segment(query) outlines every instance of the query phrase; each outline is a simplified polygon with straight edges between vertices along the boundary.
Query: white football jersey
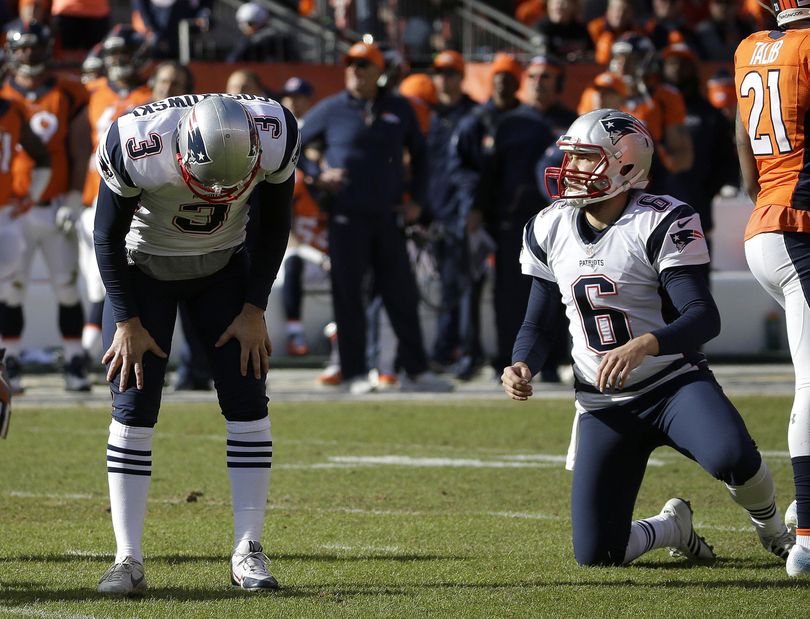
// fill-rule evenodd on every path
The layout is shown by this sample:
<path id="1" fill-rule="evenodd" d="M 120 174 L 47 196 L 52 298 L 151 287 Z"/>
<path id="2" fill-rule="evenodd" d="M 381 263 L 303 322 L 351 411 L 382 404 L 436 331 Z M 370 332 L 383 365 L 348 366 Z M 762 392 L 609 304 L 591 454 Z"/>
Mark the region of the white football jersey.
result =
<path id="1" fill-rule="evenodd" d="M 194 256 L 236 247 L 244 242 L 249 209 L 246 203 L 255 185 L 260 182 L 283 183 L 293 174 L 299 153 L 299 140 L 297 122 L 292 114 L 272 99 L 250 95 L 183 95 L 139 106 L 115 121 L 100 141 L 97 153 L 97 166 L 104 183 L 114 192 L 125 197 L 139 197 L 139 205 L 126 238 L 127 249 L 160 256 Z M 181 119 L 191 106 L 209 96 L 228 96 L 240 101 L 256 120 L 262 151 L 259 171 L 250 187 L 232 202 L 213 205 L 194 195 L 183 180 L 177 159 L 176 130 Z M 261 208 L 283 208 L 287 206 L 267 204 Z"/>
<path id="2" fill-rule="evenodd" d="M 596 391 L 596 373 L 603 355 L 633 338 L 666 326 L 659 273 L 670 267 L 706 264 L 710 259 L 698 215 L 687 205 L 669 196 L 655 196 L 635 189 L 622 216 L 591 243 L 586 242 L 580 229 L 586 225 L 584 211 L 566 206 L 564 201 L 555 202 L 532 219 L 526 226 L 521 261 L 523 273 L 556 282 L 559 287 L 566 310 L 573 342 L 574 371 L 577 382 L 577 401 L 586 410 L 594 410 L 626 402 L 676 376 L 697 368 L 681 354 L 647 357 L 630 374 L 627 382 L 621 391 L 603 394 Z"/>

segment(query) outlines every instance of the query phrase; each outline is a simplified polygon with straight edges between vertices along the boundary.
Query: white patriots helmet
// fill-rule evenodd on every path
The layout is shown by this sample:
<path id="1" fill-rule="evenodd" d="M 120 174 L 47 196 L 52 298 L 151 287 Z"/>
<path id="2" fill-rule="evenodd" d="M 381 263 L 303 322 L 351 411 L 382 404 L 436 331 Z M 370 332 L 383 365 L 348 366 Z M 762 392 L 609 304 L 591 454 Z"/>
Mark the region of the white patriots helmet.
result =
<path id="1" fill-rule="evenodd" d="M 177 145 L 178 149 L 177 158 L 183 178 L 190 190 L 198 197 L 212 203 L 221 203 L 235 200 L 247 190 L 258 173 L 261 154 L 260 141 L 254 118 L 237 100 L 223 96 L 210 96 L 195 104 L 181 119 L 178 126 Z"/>
<path id="2" fill-rule="evenodd" d="M 810 0 L 773 0 L 772 4 L 777 23 L 780 28 L 791 22 L 810 19 Z"/>
<path id="3" fill-rule="evenodd" d="M 654 144 L 649 132 L 642 122 L 630 114 L 614 109 L 599 109 L 580 116 L 558 140 L 557 145 L 564 154 L 561 167 L 548 167 L 545 171 L 545 186 L 551 198 L 565 200 L 566 204 L 578 208 L 604 200 L 634 188 L 646 187 L 651 166 Z M 601 156 L 593 171 L 588 172 L 575 169 L 570 166 L 570 154 L 597 154 Z M 556 191 L 552 186 L 552 181 L 556 181 Z"/>

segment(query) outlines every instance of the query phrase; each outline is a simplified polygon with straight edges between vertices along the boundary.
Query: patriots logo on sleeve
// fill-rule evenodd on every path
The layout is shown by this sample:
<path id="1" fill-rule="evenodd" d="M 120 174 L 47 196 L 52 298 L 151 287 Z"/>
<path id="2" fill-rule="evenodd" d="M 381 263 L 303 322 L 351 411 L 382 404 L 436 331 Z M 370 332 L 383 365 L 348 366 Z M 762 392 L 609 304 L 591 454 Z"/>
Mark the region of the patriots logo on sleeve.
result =
<path id="1" fill-rule="evenodd" d="M 705 238 L 701 231 L 688 229 L 686 230 L 681 230 L 671 234 L 670 237 L 679 253 L 683 252 L 687 245 L 696 240 Z"/>
<path id="2" fill-rule="evenodd" d="M 613 145 L 616 145 L 621 138 L 625 136 L 637 133 L 649 138 L 650 134 L 644 125 L 640 121 L 623 117 L 609 115 L 600 121 L 604 129 L 608 134 Z"/>

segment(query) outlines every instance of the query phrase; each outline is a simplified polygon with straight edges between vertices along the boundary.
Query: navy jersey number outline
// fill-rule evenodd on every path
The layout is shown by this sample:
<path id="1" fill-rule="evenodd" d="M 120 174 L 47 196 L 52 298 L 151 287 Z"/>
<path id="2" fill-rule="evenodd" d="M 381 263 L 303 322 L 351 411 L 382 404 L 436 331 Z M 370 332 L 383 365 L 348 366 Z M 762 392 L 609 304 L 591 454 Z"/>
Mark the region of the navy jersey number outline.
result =
<path id="1" fill-rule="evenodd" d="M 184 217 L 180 215 L 175 216 L 172 220 L 172 224 L 178 229 L 185 233 L 205 235 L 209 235 L 220 229 L 228 218 L 230 207 L 230 203 L 217 203 L 199 202 L 201 203 L 180 204 L 179 211 L 183 213 L 196 214 L 197 218 Z M 205 218 L 202 222 L 200 219 L 201 215 Z"/>
<path id="2" fill-rule="evenodd" d="M 142 140 L 136 143 L 135 137 L 129 138 L 126 143 L 126 147 L 127 153 L 132 160 L 137 159 L 157 154 L 161 152 L 163 147 L 161 136 L 157 133 L 151 132 L 147 140 Z"/>
<path id="3" fill-rule="evenodd" d="M 588 347 L 592 351 L 598 353 L 605 353 L 626 343 L 633 337 L 628 318 L 626 312 L 604 305 L 598 305 L 595 300 L 617 295 L 617 287 L 614 281 L 602 274 L 593 274 L 581 276 L 571 284 L 572 293 Z"/>

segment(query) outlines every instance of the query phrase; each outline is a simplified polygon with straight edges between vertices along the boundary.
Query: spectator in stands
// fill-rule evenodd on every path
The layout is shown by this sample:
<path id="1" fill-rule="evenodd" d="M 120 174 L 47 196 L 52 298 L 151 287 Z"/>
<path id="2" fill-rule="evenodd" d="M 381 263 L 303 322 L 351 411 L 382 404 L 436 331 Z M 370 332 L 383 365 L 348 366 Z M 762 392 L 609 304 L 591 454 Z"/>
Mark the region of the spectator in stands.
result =
<path id="1" fill-rule="evenodd" d="M 65 50 L 90 50 L 93 46 L 104 38 L 110 28 L 110 8 L 108 0 L 52 0 L 51 12 L 52 16 L 51 22 L 54 29 L 59 37 L 61 48 Z"/>
<path id="2" fill-rule="evenodd" d="M 493 367 L 497 369 L 503 361 L 510 362 L 512 345 L 522 322 L 531 284 L 514 265 L 519 256 L 524 225 L 537 211 L 542 201 L 535 179 L 535 165 L 554 138 L 542 114 L 532 106 L 521 104 L 516 95 L 524 70 L 514 58 L 506 54 L 498 54 L 492 63 L 493 99 L 487 105 L 477 109 L 461 122 L 454 140 L 456 162 L 453 166 L 459 185 L 467 195 L 463 198 L 471 211 L 468 223 L 472 232 L 483 224 L 495 242 L 495 290 L 494 295 L 497 349 Z M 544 375 L 547 380 L 559 380 L 555 368 L 554 375 Z"/>
<path id="3" fill-rule="evenodd" d="M 625 105 L 628 94 L 627 86 L 620 75 L 610 72 L 603 72 L 596 76 L 593 81 L 582 93 L 577 110 L 578 115 L 582 115 L 597 109 L 622 109 Z M 562 156 L 560 162 L 554 165 L 558 166 L 561 162 Z"/>
<path id="4" fill-rule="evenodd" d="M 477 317 L 479 296 L 473 294 L 466 233 L 466 212 L 462 211 L 458 194 L 449 177 L 449 157 L 451 138 L 460 121 L 477 105 L 462 89 L 465 70 L 464 57 L 456 51 L 446 50 L 438 54 L 433 60 L 433 77 L 438 101 L 434 108 L 435 116 L 428 131 L 427 142 L 429 162 L 427 204 L 429 218 L 442 228 L 442 233 L 436 243 L 435 249 L 442 286 L 441 310 L 437 316 L 436 334 L 431 353 L 432 360 L 438 365 L 447 366 L 455 361 L 458 348 L 458 360 L 453 370 L 456 377 L 463 380 L 471 379 L 482 361 L 482 354 Z"/>
<path id="5" fill-rule="evenodd" d="M 167 98 L 195 92 L 194 85 L 194 78 L 190 69 L 176 61 L 165 61 L 156 66 L 149 79 L 148 84 L 152 90 L 152 100 L 156 101 Z"/>
<path id="6" fill-rule="evenodd" d="M 595 61 L 600 64 L 607 64 L 611 57 L 611 48 L 615 40 L 623 34 L 629 32 L 637 32 L 639 28 L 636 22 L 637 14 L 637 0 L 609 0 L 604 16 L 596 18 L 589 22 L 587 26 L 595 48 Z"/>
<path id="7" fill-rule="evenodd" d="M 684 126 L 686 112 L 682 94 L 671 84 L 662 84 L 656 68 L 654 47 L 649 39 L 640 35 L 629 33 L 619 38 L 613 45 L 609 69 L 622 76 L 628 88 L 628 97 L 623 110 L 632 114 L 644 122 L 656 143 L 652 167 L 650 186 L 651 193 L 665 193 L 667 174 L 682 172 L 690 169 L 693 163 L 693 150 L 691 140 Z"/>
<path id="8" fill-rule="evenodd" d="M 579 19 L 580 0 L 549 0 L 547 7 L 547 15 L 538 23 L 537 28 L 541 36 L 541 42 L 540 46 L 544 53 L 572 62 L 590 59 L 593 55 L 594 45 L 587 28 Z"/>
<path id="9" fill-rule="evenodd" d="M 226 82 L 226 92 L 232 94 L 249 94 L 261 96 L 268 96 L 267 90 L 262 83 L 260 77 L 253 71 L 245 69 L 237 69 L 231 73 Z"/>
<path id="10" fill-rule="evenodd" d="M 709 102 L 722 113 L 731 123 L 735 122 L 737 107 L 737 98 L 735 85 L 733 76 L 726 69 L 720 69 L 711 77 L 707 80 L 706 87 Z"/>
<path id="11" fill-rule="evenodd" d="M 301 58 L 295 39 L 290 34 L 277 30 L 271 23 L 269 12 L 262 6 L 253 2 L 247 2 L 239 7 L 236 13 L 236 23 L 242 35 L 227 58 L 227 62 L 264 62 L 268 61 L 285 62 L 299 62 Z"/>
<path id="12" fill-rule="evenodd" d="M 655 48 L 660 50 L 673 43 L 682 42 L 694 47 L 695 41 L 695 36 L 685 19 L 683 12 L 683 0 L 652 0 L 653 17 L 648 20 L 645 28 L 647 36 L 651 39 Z"/>
<path id="13" fill-rule="evenodd" d="M 565 68 L 563 63 L 555 57 L 546 55 L 539 55 L 531 59 L 525 73 L 525 103 L 539 112 L 555 138 L 563 134 L 577 117 L 576 113 L 564 105 L 560 100 L 565 84 Z"/>
<path id="14" fill-rule="evenodd" d="M 723 185 L 735 183 L 738 163 L 733 147 L 733 127 L 728 121 L 701 93 L 698 61 L 697 55 L 684 44 L 674 44 L 664 49 L 663 74 L 665 80 L 679 89 L 683 96 L 686 106 L 685 126 L 693 144 L 694 160 L 691 168 L 667 176 L 666 192 L 691 205 L 700 217 L 703 230 L 708 242 L 713 228 L 712 211 L 712 200 Z"/>
<path id="15" fill-rule="evenodd" d="M 147 35 L 153 47 L 153 57 L 160 59 L 177 59 L 179 55 L 179 26 L 182 21 L 191 20 L 197 30 L 204 33 L 210 29 L 211 23 L 211 8 L 214 0 L 132 0 L 133 7 L 140 17 L 147 31 Z"/>
<path id="16" fill-rule="evenodd" d="M 296 173 L 296 182 L 293 198 L 293 221 L 290 239 L 283 263 L 284 277 L 282 290 L 283 304 L 286 319 L 287 345 L 287 354 L 293 356 L 304 356 L 309 354 L 309 346 L 306 340 L 302 320 L 302 311 L 304 292 L 303 286 L 305 270 L 308 261 L 323 269 L 328 265 L 328 250 L 325 212 L 321 210 L 306 185 L 303 172 L 299 169 Z M 314 90 L 308 82 L 298 77 L 291 77 L 286 81 L 280 94 L 281 103 L 291 110 L 299 121 L 311 107 Z"/>
<path id="17" fill-rule="evenodd" d="M 755 25 L 750 19 L 740 13 L 740 0 L 708 0 L 710 16 L 699 24 L 696 30 L 700 55 L 703 60 L 727 62 L 733 62 L 736 49 L 739 43 L 755 30 Z"/>
<path id="18" fill-rule="evenodd" d="M 306 116 L 302 128 L 302 148 L 318 140 L 323 146 L 322 166 L 314 165 L 302 158 L 302 165 L 318 187 L 331 194 L 329 209 L 329 237 L 332 287 L 341 365 L 347 390 L 358 395 L 374 389 L 368 378 L 362 280 L 370 269 L 374 275 L 376 288 L 381 294 L 399 342 L 399 356 L 404 371 L 402 389 L 440 391 L 450 390 L 453 386 L 429 372 L 417 310 L 418 295 L 402 235 L 397 223 L 399 217 L 407 223 L 419 220 L 425 196 L 426 170 L 425 143 L 412 109 L 406 100 L 389 92 L 380 93 L 377 81 L 385 66 L 383 54 L 374 43 L 358 42 L 351 47 L 345 58 L 345 90 L 318 103 Z M 409 155 L 411 203 L 402 204 L 405 185 L 403 154 L 407 149 Z"/>
<path id="19" fill-rule="evenodd" d="M 301 119 L 309 110 L 313 106 L 314 88 L 307 80 L 299 77 L 291 77 L 285 82 L 279 95 L 280 103 L 292 111 L 296 118 Z"/>

